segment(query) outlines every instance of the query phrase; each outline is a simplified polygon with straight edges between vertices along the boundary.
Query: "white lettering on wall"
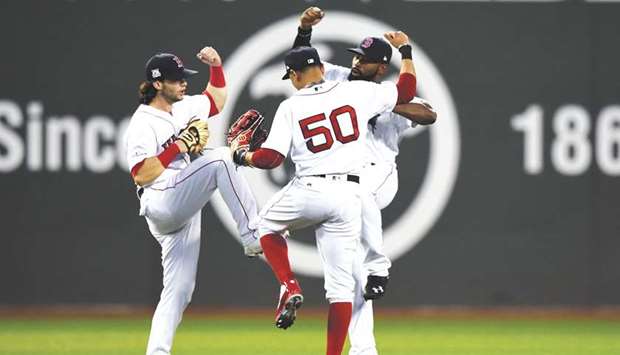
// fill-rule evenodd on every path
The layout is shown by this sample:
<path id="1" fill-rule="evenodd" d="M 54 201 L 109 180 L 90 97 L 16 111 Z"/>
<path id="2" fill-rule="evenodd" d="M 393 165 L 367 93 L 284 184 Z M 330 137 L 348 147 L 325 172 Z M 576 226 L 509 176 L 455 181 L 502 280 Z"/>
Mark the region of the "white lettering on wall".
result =
<path id="1" fill-rule="evenodd" d="M 0 100 L 0 145 L 1 149 L 5 151 L 0 156 L 0 172 L 9 172 L 18 168 L 22 163 L 24 156 L 24 147 L 21 137 L 13 130 L 9 127 L 17 128 L 21 126 L 23 122 L 23 115 L 18 105 L 8 100 Z"/>
<path id="2" fill-rule="evenodd" d="M 84 120 L 70 114 L 59 115 L 45 118 L 44 103 L 37 101 L 30 101 L 23 110 L 15 101 L 0 99 L 0 173 L 8 173 L 23 168 L 29 171 L 45 171 L 59 172 L 66 171 L 77 172 L 87 170 L 96 173 L 105 173 L 117 168 L 126 170 L 125 144 L 124 137 L 129 121 L 128 117 L 118 123 L 106 115 L 95 115 Z"/>

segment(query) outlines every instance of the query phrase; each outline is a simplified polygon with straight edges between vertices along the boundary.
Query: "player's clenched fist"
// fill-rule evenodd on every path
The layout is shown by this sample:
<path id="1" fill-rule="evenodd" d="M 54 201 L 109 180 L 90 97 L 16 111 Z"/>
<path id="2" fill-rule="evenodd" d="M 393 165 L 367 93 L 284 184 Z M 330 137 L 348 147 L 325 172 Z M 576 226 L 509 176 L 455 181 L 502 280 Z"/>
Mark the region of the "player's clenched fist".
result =
<path id="1" fill-rule="evenodd" d="M 300 27 L 303 29 L 309 29 L 320 22 L 324 15 L 324 11 L 317 7 L 309 7 L 301 14 L 300 19 Z"/>
<path id="2" fill-rule="evenodd" d="M 208 47 L 204 47 L 201 51 L 196 54 L 197 58 L 202 61 L 202 62 L 211 66 L 221 66 L 222 62 L 220 57 L 218 53 L 214 48 L 207 46 Z"/>
<path id="3" fill-rule="evenodd" d="M 401 46 L 409 43 L 409 39 L 408 37 L 404 32 L 400 31 L 392 31 L 384 33 L 384 38 L 393 46 L 397 48 Z"/>

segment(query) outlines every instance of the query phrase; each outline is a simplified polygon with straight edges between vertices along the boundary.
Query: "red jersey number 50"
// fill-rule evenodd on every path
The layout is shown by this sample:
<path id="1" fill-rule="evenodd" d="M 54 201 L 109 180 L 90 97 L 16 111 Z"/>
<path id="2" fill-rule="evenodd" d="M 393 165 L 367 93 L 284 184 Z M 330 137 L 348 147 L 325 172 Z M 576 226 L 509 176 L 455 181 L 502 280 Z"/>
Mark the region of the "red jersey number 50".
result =
<path id="1" fill-rule="evenodd" d="M 344 144 L 357 140 L 359 136 L 358 122 L 355 110 L 352 106 L 346 105 L 333 110 L 330 114 L 329 118 L 336 140 Z M 325 114 L 320 114 L 308 117 L 299 121 L 302 133 L 306 141 L 306 146 L 311 152 L 316 153 L 330 149 L 334 142 L 331 130 L 326 126 L 320 126 L 313 128 L 307 127 L 314 123 L 326 120 Z M 350 135 L 343 136 L 338 117 L 347 113 L 354 131 Z M 323 136 L 325 141 L 324 143 L 315 146 L 313 136 Z"/>

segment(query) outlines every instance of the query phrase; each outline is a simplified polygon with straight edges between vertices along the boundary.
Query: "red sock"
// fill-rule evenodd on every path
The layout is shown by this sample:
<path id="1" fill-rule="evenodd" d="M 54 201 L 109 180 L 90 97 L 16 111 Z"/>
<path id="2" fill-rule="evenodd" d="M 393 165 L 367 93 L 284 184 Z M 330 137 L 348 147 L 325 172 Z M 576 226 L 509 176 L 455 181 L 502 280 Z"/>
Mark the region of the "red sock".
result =
<path id="1" fill-rule="evenodd" d="M 339 302 L 337 303 L 331 303 L 329 309 L 328 321 L 327 348 L 326 355 L 341 355 L 347 335 L 352 313 L 352 303 L 348 302 Z"/>
<path id="2" fill-rule="evenodd" d="M 294 278 L 293 272 L 292 272 L 288 257 L 288 250 L 286 240 L 279 234 L 272 233 L 261 237 L 260 242 L 265 256 L 279 282 L 284 283 Z"/>

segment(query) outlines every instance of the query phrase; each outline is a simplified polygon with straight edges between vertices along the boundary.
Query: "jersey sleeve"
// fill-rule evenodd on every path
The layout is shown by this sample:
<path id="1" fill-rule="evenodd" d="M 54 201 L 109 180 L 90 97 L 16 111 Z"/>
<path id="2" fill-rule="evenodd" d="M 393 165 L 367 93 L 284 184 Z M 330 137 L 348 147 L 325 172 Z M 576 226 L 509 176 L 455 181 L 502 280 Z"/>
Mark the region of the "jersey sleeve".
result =
<path id="1" fill-rule="evenodd" d="M 151 127 L 143 121 L 132 121 L 129 126 L 126 135 L 127 156 L 128 168 L 130 170 L 137 164 L 148 158 L 153 157 L 157 155 L 157 148 L 158 146 L 155 134 Z"/>
<path id="2" fill-rule="evenodd" d="M 390 122 L 394 122 L 391 124 L 394 124 L 399 134 L 409 128 L 417 127 L 417 123 L 415 123 L 408 119 L 400 115 L 393 112 L 391 112 L 390 115 Z"/>
<path id="3" fill-rule="evenodd" d="M 280 153 L 285 157 L 288 155 L 292 142 L 292 120 L 290 111 L 284 101 L 279 107 L 274 117 L 274 118 L 267 140 L 262 144 L 261 148 L 268 148 L 276 151 Z"/>
<path id="4" fill-rule="evenodd" d="M 350 69 L 345 67 L 340 66 L 327 62 L 323 62 L 325 72 L 324 76 L 326 80 L 339 81 L 346 81 L 350 73 Z"/>
<path id="5" fill-rule="evenodd" d="M 373 115 L 388 111 L 388 112 L 393 110 L 397 102 L 398 96 L 398 91 L 395 83 L 386 81 L 379 84 L 371 83 L 371 99 L 372 105 L 371 109 L 373 113 Z"/>
<path id="6" fill-rule="evenodd" d="M 184 125 L 193 119 L 204 119 L 208 118 L 211 110 L 211 102 L 206 95 L 201 94 L 199 95 L 195 95 L 187 96 L 182 100 L 173 104 L 173 115 L 179 119 L 181 124 Z"/>

